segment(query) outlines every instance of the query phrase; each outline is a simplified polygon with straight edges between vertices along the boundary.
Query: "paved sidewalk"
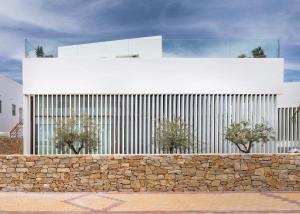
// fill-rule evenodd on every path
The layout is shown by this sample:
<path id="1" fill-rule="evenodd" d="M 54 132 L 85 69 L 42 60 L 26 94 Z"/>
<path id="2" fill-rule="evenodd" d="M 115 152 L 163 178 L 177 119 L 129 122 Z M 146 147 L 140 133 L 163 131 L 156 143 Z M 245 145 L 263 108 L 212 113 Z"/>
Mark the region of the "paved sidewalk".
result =
<path id="1" fill-rule="evenodd" d="M 214 213 L 212 214 L 221 213 L 300 213 L 300 192 L 262 193 L 260 193 L 0 193 L 0 213 L 107 213 L 105 214 L 114 213 Z"/>

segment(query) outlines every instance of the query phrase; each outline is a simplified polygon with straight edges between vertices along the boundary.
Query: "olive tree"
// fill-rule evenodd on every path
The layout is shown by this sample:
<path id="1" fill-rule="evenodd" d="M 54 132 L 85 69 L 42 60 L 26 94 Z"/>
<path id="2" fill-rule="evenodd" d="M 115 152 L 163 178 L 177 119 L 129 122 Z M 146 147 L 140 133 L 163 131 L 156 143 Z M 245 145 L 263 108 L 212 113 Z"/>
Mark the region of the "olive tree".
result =
<path id="1" fill-rule="evenodd" d="M 251 149 L 255 143 L 257 143 L 261 142 L 266 143 L 273 139 L 274 139 L 271 134 L 272 134 L 272 128 L 265 124 L 264 123 L 256 124 L 252 127 L 248 122 L 244 121 L 240 122 L 231 124 L 231 125 L 227 130 L 225 134 L 225 139 L 231 142 L 236 145 L 239 150 L 244 153 L 250 153 Z"/>
<path id="2" fill-rule="evenodd" d="M 177 150 L 184 150 L 191 147 L 190 138 L 191 140 L 191 131 L 188 125 L 187 125 L 177 118 L 178 119 L 170 120 L 165 120 L 159 124 L 158 128 L 156 129 L 155 136 L 155 141 L 157 146 L 159 146 L 162 151 L 166 153 L 173 153 Z"/>
<path id="3" fill-rule="evenodd" d="M 57 148 L 64 150 L 67 149 L 71 149 L 73 153 L 78 154 L 84 149 L 91 151 L 96 149 L 99 141 L 99 131 L 97 127 L 94 122 L 94 119 L 90 118 L 85 114 L 81 115 L 77 119 L 75 114 L 71 114 L 71 116 L 65 119 L 59 120 L 56 125 L 54 142 L 55 142 Z"/>

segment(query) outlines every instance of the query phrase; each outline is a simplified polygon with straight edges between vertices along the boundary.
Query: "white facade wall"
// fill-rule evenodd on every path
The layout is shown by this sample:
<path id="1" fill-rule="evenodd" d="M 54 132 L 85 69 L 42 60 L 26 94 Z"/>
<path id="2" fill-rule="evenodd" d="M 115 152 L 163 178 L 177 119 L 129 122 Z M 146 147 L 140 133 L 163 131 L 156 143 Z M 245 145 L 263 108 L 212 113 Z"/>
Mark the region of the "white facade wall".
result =
<path id="1" fill-rule="evenodd" d="M 278 107 L 281 108 L 298 107 L 300 104 L 300 82 L 292 82 L 288 83 L 284 83 L 282 88 L 282 92 L 278 97 Z"/>
<path id="2" fill-rule="evenodd" d="M 193 59 L 173 58 L 168 59 L 164 58 L 160 59 L 108 59 L 86 58 L 29 58 L 23 60 L 23 68 L 24 94 L 136 94 L 145 94 L 149 93 L 154 94 L 194 93 L 201 94 L 281 94 L 283 85 L 283 59 L 247 59 L 234 58 L 222 59 Z"/>
<path id="3" fill-rule="evenodd" d="M 22 120 L 22 115 L 20 115 L 20 111 L 19 109 L 23 107 L 22 99 L 23 101 L 22 85 L 2 75 L 0 75 L 0 97 L 2 108 L 0 114 L 0 135 L 7 135 L 11 130 L 19 121 L 21 118 Z M 16 114 L 14 117 L 12 114 L 12 104 L 16 105 Z"/>
<path id="4" fill-rule="evenodd" d="M 67 46 L 63 46 L 58 48 L 58 58 L 80 57 L 89 58 L 87 57 L 106 58 L 110 58 L 123 57 L 135 55 L 138 55 L 139 58 L 162 58 L 162 36 L 153 36 L 151 37 L 146 37 L 130 39 L 118 40 L 114 41 L 100 42 L 84 44 Z"/>
<path id="5" fill-rule="evenodd" d="M 39 147 L 35 148 L 39 154 L 47 154 L 53 152 L 53 135 L 54 123 L 57 118 L 66 118 L 74 108 L 81 113 L 85 112 L 94 117 L 105 130 L 104 135 L 106 139 L 103 153 L 111 153 L 110 149 L 119 148 L 124 149 L 123 144 L 135 147 L 129 139 L 137 137 L 142 139 L 134 141 L 149 149 L 140 151 L 150 153 L 157 149 L 153 146 L 153 122 L 171 117 L 184 117 L 188 124 L 193 126 L 197 131 L 197 152 L 236 152 L 230 148 L 224 147 L 223 137 L 220 135 L 231 122 L 246 119 L 254 122 L 267 121 L 276 131 L 277 117 L 276 95 L 282 93 L 283 79 L 283 59 L 196 59 L 107 59 L 76 57 L 72 58 L 23 59 L 24 102 L 25 120 L 24 133 L 24 153 L 29 153 L 29 142 L 32 137 L 39 142 Z M 272 152 L 276 151 L 275 143 L 269 148 L 257 148 L 257 152 Z M 122 150 L 123 153 L 137 150 Z M 205 143 L 206 150 L 201 149 Z M 34 112 L 31 118 L 29 112 Z M 33 127 L 30 132 L 30 123 Z"/>

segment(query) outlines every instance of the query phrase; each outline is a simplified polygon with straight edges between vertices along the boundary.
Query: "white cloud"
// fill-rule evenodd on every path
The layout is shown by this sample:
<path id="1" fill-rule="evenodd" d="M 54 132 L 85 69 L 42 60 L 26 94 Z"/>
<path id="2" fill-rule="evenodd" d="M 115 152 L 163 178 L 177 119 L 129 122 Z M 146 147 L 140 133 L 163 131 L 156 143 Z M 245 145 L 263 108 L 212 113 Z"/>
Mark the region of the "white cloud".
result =
<path id="1" fill-rule="evenodd" d="M 285 69 L 292 70 L 298 70 L 300 73 L 300 63 L 296 63 L 286 62 L 285 65 Z"/>
<path id="2" fill-rule="evenodd" d="M 0 15 L 1 15 L 10 19 L 13 20 L 25 23 L 46 29 L 57 30 L 55 31 L 63 32 L 78 31 L 80 27 L 79 26 L 77 20 L 67 14 L 63 13 L 59 13 L 59 11 L 52 11 L 48 10 L 45 6 L 47 2 L 38 0 L 11 0 L 9 1 L 5 1 L 5 3 L 2 3 L 0 9 Z"/>

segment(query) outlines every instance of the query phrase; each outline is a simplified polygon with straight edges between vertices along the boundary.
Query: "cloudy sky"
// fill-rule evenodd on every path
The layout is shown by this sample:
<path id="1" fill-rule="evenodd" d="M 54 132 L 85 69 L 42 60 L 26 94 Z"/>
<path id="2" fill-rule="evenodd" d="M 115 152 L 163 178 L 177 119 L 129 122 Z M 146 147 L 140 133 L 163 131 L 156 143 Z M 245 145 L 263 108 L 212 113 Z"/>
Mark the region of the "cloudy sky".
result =
<path id="1" fill-rule="evenodd" d="M 285 81 L 300 81 L 300 0 L 171 0 L 39 0 L 0 0 L 0 72 L 22 83 L 21 60 L 24 56 L 24 45 L 25 37 L 29 40 L 51 40 L 71 44 L 85 42 L 110 40 L 142 36 L 161 35 L 166 39 L 246 39 L 280 40 L 280 56 L 285 58 Z"/>

